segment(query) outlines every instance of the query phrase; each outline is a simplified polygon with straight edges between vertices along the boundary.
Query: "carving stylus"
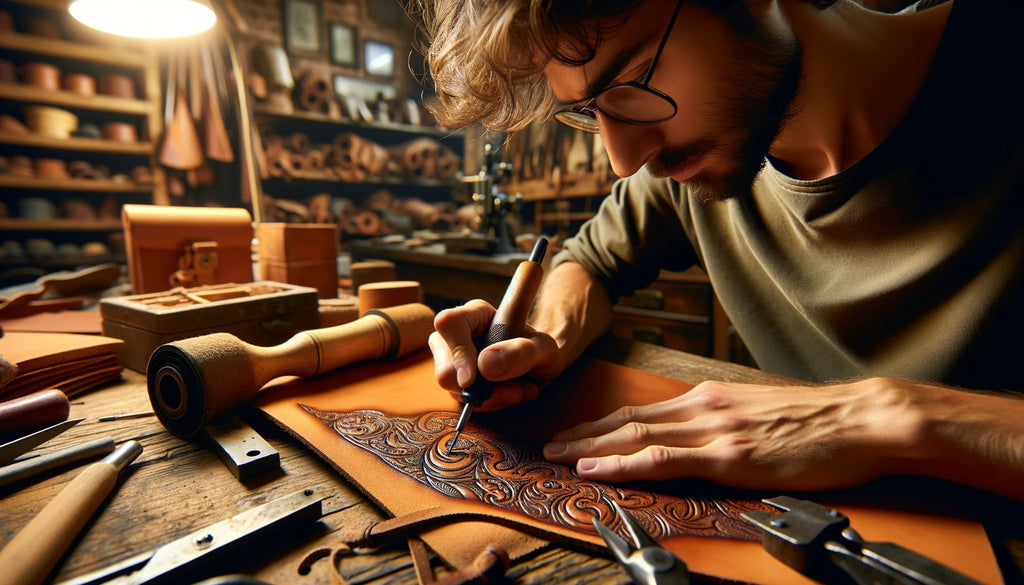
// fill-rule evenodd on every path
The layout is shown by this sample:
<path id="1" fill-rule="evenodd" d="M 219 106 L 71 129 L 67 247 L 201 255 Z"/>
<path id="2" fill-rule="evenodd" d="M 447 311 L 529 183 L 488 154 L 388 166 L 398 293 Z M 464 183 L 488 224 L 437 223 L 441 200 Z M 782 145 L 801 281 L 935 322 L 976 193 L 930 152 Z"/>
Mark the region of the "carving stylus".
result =
<path id="1" fill-rule="evenodd" d="M 538 239 L 529 258 L 519 265 L 485 334 L 477 344 L 478 352 L 495 343 L 521 336 L 543 275 L 541 264 L 546 252 L 548 241 L 543 237 Z M 461 391 L 459 398 L 463 405 L 456 427 L 455 435 L 448 445 L 446 453 L 450 453 L 471 415 L 473 408 L 478 407 L 492 395 L 495 384 L 478 374 L 474 383 Z"/>

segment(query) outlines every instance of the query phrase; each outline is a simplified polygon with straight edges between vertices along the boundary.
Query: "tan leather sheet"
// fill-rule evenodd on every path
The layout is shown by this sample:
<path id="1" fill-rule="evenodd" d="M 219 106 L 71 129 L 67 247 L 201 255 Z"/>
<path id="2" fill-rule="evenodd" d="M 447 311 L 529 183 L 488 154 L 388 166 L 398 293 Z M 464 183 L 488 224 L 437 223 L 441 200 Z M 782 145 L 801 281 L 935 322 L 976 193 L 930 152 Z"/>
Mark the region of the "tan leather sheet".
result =
<path id="1" fill-rule="evenodd" d="M 476 414 L 450 455 L 444 454 L 457 418 L 457 404 L 433 381 L 433 364 L 428 353 L 422 352 L 395 363 L 365 364 L 312 380 L 278 379 L 257 396 L 257 406 L 301 439 L 395 517 L 438 507 L 448 511 L 482 511 L 517 521 L 518 529 L 492 522 L 462 521 L 420 533 L 425 542 L 452 566 L 467 566 L 488 544 L 501 544 L 513 559 L 529 553 L 552 540 L 591 548 L 604 545 L 589 523 L 595 513 L 612 526 L 619 525 L 609 504 L 613 498 L 640 520 L 665 545 L 685 561 L 693 572 L 760 584 L 811 583 L 770 556 L 760 545 L 757 532 L 738 517 L 746 509 L 766 509 L 757 498 L 780 495 L 774 492 L 739 498 L 729 490 L 694 489 L 693 483 L 646 484 L 640 488 L 583 481 L 570 467 L 544 462 L 539 446 L 556 430 L 607 413 L 622 405 L 654 402 L 690 390 L 690 385 L 594 359 L 571 372 L 563 388 L 549 388 L 542 400 L 499 414 Z M 998 566 L 980 523 L 934 510 L 909 512 L 887 504 L 851 505 L 815 500 L 842 510 L 865 539 L 895 542 L 942 561 L 983 583 L 1002 583 Z"/>

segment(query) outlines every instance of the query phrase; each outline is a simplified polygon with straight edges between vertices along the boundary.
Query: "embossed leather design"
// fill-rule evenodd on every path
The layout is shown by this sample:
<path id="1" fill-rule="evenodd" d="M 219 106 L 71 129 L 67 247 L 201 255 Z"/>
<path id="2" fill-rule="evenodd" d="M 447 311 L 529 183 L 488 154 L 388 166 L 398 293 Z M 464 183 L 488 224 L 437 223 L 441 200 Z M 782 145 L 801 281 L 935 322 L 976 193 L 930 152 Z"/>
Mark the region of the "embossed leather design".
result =
<path id="1" fill-rule="evenodd" d="M 546 462 L 538 449 L 552 432 L 630 404 L 649 403 L 688 391 L 689 385 L 594 359 L 567 373 L 563 387 L 547 389 L 539 401 L 500 413 L 476 413 L 449 457 L 444 452 L 453 432 L 458 404 L 435 385 L 430 354 L 422 352 L 396 362 L 365 364 L 313 379 L 280 379 L 258 394 L 256 405 L 324 458 L 394 517 L 434 508 L 501 515 L 516 523 L 517 530 L 497 522 L 460 521 L 422 532 L 421 538 L 453 567 L 468 566 L 485 546 L 499 544 L 514 560 L 553 541 L 591 548 L 604 546 L 589 524 L 593 513 L 612 526 L 619 526 L 607 504 L 614 497 L 687 564 L 692 572 L 749 582 L 786 584 L 811 582 L 768 555 L 738 514 L 747 508 L 764 509 L 756 498 L 778 495 L 774 492 L 735 498 L 736 493 L 691 482 L 661 483 L 639 487 L 600 484 L 583 480 L 567 467 Z M 939 560 L 985 583 L 1000 583 L 998 568 L 981 525 L 969 519 L 865 505 L 843 505 L 818 499 L 845 512 L 865 539 L 896 542 Z"/>

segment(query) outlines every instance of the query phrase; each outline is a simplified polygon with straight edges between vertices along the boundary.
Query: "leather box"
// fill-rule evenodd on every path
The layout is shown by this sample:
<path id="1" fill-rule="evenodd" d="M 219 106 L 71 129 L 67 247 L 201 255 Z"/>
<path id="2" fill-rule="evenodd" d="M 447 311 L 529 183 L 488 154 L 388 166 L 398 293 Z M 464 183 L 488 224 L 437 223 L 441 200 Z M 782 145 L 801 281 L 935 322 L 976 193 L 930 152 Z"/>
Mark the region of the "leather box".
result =
<path id="1" fill-rule="evenodd" d="M 320 298 L 338 298 L 337 249 L 338 236 L 336 226 L 332 224 L 308 224 L 262 223 L 257 227 L 259 277 L 263 280 L 270 280 L 312 287 L 318 290 Z"/>
<path id="2" fill-rule="evenodd" d="M 252 221 L 248 211 L 241 208 L 182 207 L 128 204 L 121 208 L 130 279 L 133 295 L 164 291 L 176 286 L 192 287 L 203 285 L 252 282 L 254 278 L 251 247 L 253 234 Z"/>
<path id="3" fill-rule="evenodd" d="M 259 281 L 245 284 L 226 284 L 168 290 L 156 293 L 101 299 L 100 306 L 103 335 L 126 341 L 118 350 L 119 361 L 126 367 L 144 373 L 149 359 L 155 349 L 165 343 L 216 332 L 230 333 L 251 344 L 265 346 L 278 345 L 300 331 L 315 329 L 320 326 L 317 291 L 312 288 L 271 281 Z"/>

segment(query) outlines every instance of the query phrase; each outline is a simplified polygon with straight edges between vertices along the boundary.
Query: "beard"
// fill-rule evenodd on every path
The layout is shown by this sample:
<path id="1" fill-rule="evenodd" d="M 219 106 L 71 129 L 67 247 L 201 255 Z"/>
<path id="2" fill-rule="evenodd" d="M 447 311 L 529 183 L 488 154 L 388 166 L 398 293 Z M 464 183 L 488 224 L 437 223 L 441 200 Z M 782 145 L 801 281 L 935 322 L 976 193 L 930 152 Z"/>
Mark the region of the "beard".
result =
<path id="1" fill-rule="evenodd" d="M 704 156 L 716 153 L 724 156 L 724 168 L 706 168 L 685 182 L 691 193 L 703 201 L 721 201 L 749 193 L 753 182 L 764 167 L 769 149 L 787 120 L 794 112 L 793 106 L 800 87 L 802 62 L 800 46 L 792 39 L 773 38 L 764 33 L 755 32 L 748 38 L 740 39 L 737 49 L 729 58 L 731 73 L 724 76 L 719 84 L 718 99 L 705 115 L 714 130 L 712 136 L 683 145 L 668 145 L 647 163 L 648 172 L 660 177 L 670 176 L 672 171 Z"/>

